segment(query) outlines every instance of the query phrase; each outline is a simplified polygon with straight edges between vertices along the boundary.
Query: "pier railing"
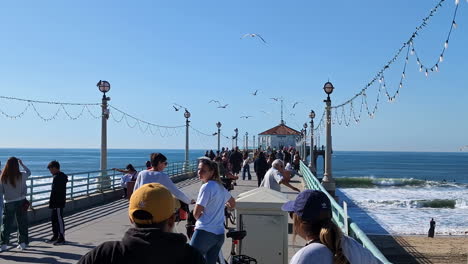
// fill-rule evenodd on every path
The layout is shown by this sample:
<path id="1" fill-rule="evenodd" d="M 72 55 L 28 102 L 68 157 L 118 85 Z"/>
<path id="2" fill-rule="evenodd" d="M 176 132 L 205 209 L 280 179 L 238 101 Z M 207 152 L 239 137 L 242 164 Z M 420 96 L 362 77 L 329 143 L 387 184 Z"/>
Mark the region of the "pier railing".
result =
<path id="1" fill-rule="evenodd" d="M 68 181 L 66 191 L 66 198 L 72 200 L 78 197 L 100 192 L 121 188 L 121 178 L 123 174 L 111 169 L 102 171 L 100 170 L 72 173 L 67 173 L 68 177 Z M 50 195 L 52 180 L 51 174 L 46 176 L 33 176 L 28 179 L 28 190 L 27 197 L 33 206 L 43 204 L 48 202 Z M 192 173 L 196 171 L 197 165 L 197 161 L 195 160 L 185 164 L 185 162 L 169 163 L 164 171 L 171 177 L 175 177 L 187 173 Z M 135 167 L 136 171 L 140 171 L 147 168 L 145 167 Z"/>
<path id="2" fill-rule="evenodd" d="M 333 221 L 343 230 L 347 230 L 348 235 L 352 237 L 358 241 L 366 248 L 370 250 L 372 254 L 385 264 L 390 263 L 386 258 L 367 236 L 358 226 L 357 224 L 353 222 L 351 218 L 348 217 L 346 212 L 343 209 L 335 200 L 324 188 L 320 182 L 313 174 L 308 167 L 308 166 L 301 161 L 300 166 L 300 171 L 302 175 L 308 189 L 318 190 L 322 191 L 327 195 L 331 202 L 332 211 L 333 217 Z"/>

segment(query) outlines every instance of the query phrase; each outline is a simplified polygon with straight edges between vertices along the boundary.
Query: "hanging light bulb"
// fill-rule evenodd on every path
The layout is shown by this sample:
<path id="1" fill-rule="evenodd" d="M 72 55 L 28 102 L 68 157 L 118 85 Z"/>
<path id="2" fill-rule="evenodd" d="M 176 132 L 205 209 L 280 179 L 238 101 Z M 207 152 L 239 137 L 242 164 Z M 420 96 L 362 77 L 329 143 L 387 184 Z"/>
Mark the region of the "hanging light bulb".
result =
<path id="1" fill-rule="evenodd" d="M 428 70 L 426 68 L 425 75 L 427 78 L 428 76 Z"/>
<path id="2" fill-rule="evenodd" d="M 444 48 L 447 49 L 448 47 L 448 39 L 444 44 Z"/>
<path id="3" fill-rule="evenodd" d="M 420 61 L 418 57 L 417 62 L 417 64 L 420 65 Z"/>
<path id="4" fill-rule="evenodd" d="M 420 72 L 422 72 L 423 66 L 422 68 L 422 64 L 419 69 Z"/>
<path id="5" fill-rule="evenodd" d="M 410 53 L 412 55 L 416 54 L 415 53 L 415 51 L 413 47 Z"/>
<path id="6" fill-rule="evenodd" d="M 443 55 L 440 55 L 439 61 L 442 62 L 443 62 Z"/>
<path id="7" fill-rule="evenodd" d="M 452 25 L 455 30 L 457 27 L 457 23 L 455 21 L 454 19 Z"/>
<path id="8" fill-rule="evenodd" d="M 459 0 L 455 0 L 455 5 L 458 5 L 459 4 Z"/>
<path id="9" fill-rule="evenodd" d="M 402 88 L 402 83 L 400 81 L 399 88 Z"/>
<path id="10" fill-rule="evenodd" d="M 405 72 L 402 73 L 402 78 L 405 79 L 406 75 L 405 76 Z"/>
<path id="11" fill-rule="evenodd" d="M 439 70 L 438 64 L 437 63 L 434 67 L 436 72 L 440 71 Z"/>

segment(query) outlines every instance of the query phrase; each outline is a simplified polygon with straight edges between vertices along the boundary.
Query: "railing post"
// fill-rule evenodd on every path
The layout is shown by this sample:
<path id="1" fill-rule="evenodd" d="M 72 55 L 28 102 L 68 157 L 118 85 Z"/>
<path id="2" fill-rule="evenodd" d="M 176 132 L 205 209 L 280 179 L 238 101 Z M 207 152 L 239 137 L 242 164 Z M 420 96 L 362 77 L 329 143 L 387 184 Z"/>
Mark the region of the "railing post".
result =
<path id="1" fill-rule="evenodd" d="M 114 191 L 116 189 L 115 184 L 115 179 L 116 173 L 114 169 L 112 179 L 112 185 Z"/>
<path id="2" fill-rule="evenodd" d="M 70 196 L 72 201 L 74 198 L 74 174 L 72 174 L 71 177 L 71 191 Z"/>
<path id="3" fill-rule="evenodd" d="M 349 234 L 348 217 L 348 213 L 347 204 L 344 200 L 343 202 L 344 220 L 343 222 L 344 226 L 344 232 L 347 236 Z"/>
<path id="4" fill-rule="evenodd" d="M 32 176 L 30 179 L 30 195 L 29 193 L 30 197 L 29 198 L 31 205 L 33 204 L 33 192 L 34 182 Z"/>
<path id="5" fill-rule="evenodd" d="M 90 178 L 90 174 L 88 171 L 87 178 L 87 196 L 89 196 L 89 192 Z"/>

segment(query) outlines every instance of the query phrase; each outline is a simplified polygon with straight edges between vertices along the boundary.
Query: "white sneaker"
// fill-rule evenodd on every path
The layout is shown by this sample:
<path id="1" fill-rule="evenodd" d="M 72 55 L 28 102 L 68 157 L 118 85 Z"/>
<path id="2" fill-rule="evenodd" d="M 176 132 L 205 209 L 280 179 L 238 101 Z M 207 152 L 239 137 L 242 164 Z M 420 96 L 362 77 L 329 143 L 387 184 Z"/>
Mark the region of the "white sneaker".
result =
<path id="1" fill-rule="evenodd" d="M 17 247 L 17 249 L 23 250 L 27 248 L 27 245 L 24 243 L 20 243 Z"/>
<path id="2" fill-rule="evenodd" d="M 7 245 L 3 244 L 2 246 L 1 244 L 0 251 L 0 252 L 7 251 Z"/>

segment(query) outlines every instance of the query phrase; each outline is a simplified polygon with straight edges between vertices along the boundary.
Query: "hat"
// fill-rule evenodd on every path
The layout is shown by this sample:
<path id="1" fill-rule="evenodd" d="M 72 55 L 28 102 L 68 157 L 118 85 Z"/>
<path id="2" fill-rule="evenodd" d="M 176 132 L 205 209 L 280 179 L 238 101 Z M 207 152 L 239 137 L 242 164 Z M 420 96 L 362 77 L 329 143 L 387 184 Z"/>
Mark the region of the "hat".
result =
<path id="1" fill-rule="evenodd" d="M 282 206 L 282 211 L 293 212 L 299 216 L 304 220 L 313 222 L 321 220 L 321 215 L 328 213 L 331 218 L 331 206 L 330 201 L 326 194 L 321 191 L 313 190 L 304 190 L 297 196 L 295 201 L 290 201 L 286 203 Z"/>
<path id="2" fill-rule="evenodd" d="M 171 217 L 180 206 L 180 202 L 174 198 L 169 190 L 161 184 L 157 183 L 149 183 L 142 186 L 135 191 L 133 193 L 130 199 L 129 206 L 129 217 L 134 223 L 146 225 L 159 223 Z M 143 210 L 152 215 L 152 220 L 146 220 L 135 218 L 133 215 L 136 210 Z"/>

